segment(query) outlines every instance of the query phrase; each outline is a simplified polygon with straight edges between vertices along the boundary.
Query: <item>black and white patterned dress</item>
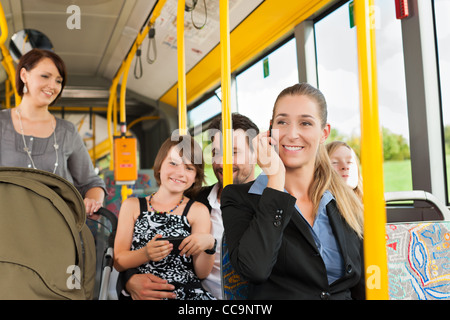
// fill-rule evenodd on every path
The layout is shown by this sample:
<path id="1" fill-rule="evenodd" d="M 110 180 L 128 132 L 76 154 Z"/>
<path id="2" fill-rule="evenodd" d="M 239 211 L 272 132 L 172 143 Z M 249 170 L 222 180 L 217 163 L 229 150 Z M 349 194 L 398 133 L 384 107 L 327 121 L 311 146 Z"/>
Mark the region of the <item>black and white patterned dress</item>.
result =
<path id="1" fill-rule="evenodd" d="M 172 252 L 162 260 L 156 262 L 150 261 L 138 267 L 139 273 L 151 273 L 161 278 L 166 280 L 171 284 L 175 286 L 175 291 L 177 299 L 186 300 L 215 300 L 215 298 L 201 286 L 200 279 L 195 275 L 193 264 L 192 257 L 180 256 L 179 253 Z M 191 227 L 187 219 L 187 214 L 194 200 L 190 199 L 181 215 L 162 213 L 149 212 L 146 198 L 139 198 L 141 212 L 135 223 L 131 250 L 137 250 L 143 248 L 156 234 L 160 234 L 164 237 L 168 237 L 189 236 L 191 232 Z"/>

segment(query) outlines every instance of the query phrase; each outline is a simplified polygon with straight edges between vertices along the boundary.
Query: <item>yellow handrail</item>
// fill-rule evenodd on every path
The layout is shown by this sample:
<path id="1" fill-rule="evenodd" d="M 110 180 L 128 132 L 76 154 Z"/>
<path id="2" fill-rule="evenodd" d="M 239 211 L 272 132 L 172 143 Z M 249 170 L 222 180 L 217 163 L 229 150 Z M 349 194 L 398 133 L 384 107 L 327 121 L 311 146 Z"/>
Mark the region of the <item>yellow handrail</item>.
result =
<path id="1" fill-rule="evenodd" d="M 113 145 L 114 147 L 113 141 L 113 137 L 115 133 L 116 132 L 111 132 L 116 129 L 117 125 L 116 121 L 114 122 L 113 127 L 114 128 L 111 128 L 111 124 L 113 112 L 116 113 L 115 108 L 116 103 L 117 99 L 117 87 L 120 77 L 116 76 L 113 80 L 112 84 L 110 88 L 110 94 L 108 103 L 107 120 L 107 125 L 109 145 L 110 152 L 111 156 L 110 163 L 110 170 L 112 171 L 114 168 L 114 160 L 112 155 L 114 154 Z"/>
<path id="2" fill-rule="evenodd" d="M 8 28 L 6 19 L 3 8 L 3 7 L 0 1 L 0 32 L 1 30 L 0 39 L 0 44 L 2 44 L 2 45 L 6 42 L 8 35 Z"/>
<path id="3" fill-rule="evenodd" d="M 130 67 L 137 50 L 141 45 L 150 30 L 150 26 L 152 26 L 159 15 L 167 0 L 159 0 L 156 5 L 148 24 L 138 35 L 135 40 L 132 47 L 124 61 L 123 61 L 114 78 L 110 90 L 110 96 L 108 106 L 107 120 L 108 122 L 108 135 L 110 143 L 110 154 L 113 155 L 113 136 L 115 132 L 112 132 L 111 127 L 112 114 L 117 98 L 117 88 L 121 77 L 123 76 L 120 95 L 120 104 L 119 108 L 120 114 L 120 123 L 126 123 L 126 112 L 125 99 L 127 78 Z M 110 170 L 113 170 L 114 166 L 113 156 L 111 157 Z M 115 129 L 118 123 L 114 123 L 114 131 Z"/>
<path id="4" fill-rule="evenodd" d="M 187 134 L 186 103 L 186 75 L 185 56 L 184 33 L 184 20 L 185 4 L 185 0 L 178 0 L 177 17 L 177 49 L 178 71 L 178 111 L 179 133 L 181 135 Z"/>
<path id="5" fill-rule="evenodd" d="M 265 0 L 249 15 L 243 21 L 230 32 L 231 52 L 231 71 L 234 72 L 244 67 L 253 60 L 257 58 L 260 53 L 268 49 L 276 42 L 291 33 L 294 27 L 315 13 L 321 11 L 331 3 L 337 1 L 327 0 Z M 221 80 L 220 59 L 220 46 L 216 46 L 208 53 L 193 67 L 186 74 L 186 80 L 189 84 L 187 88 L 187 104 L 189 105 L 206 93 L 212 90 L 219 85 Z M 160 101 L 177 108 L 177 84 L 174 84 L 160 99 Z"/>
<path id="6" fill-rule="evenodd" d="M 144 116 L 139 118 L 138 118 L 132 121 L 132 122 L 127 125 L 127 130 L 128 130 L 136 124 L 143 121 L 150 120 L 157 120 L 161 118 L 158 116 Z"/>
<path id="7" fill-rule="evenodd" d="M 357 40 L 359 68 L 360 100 L 361 126 L 361 155 L 362 171 L 364 182 L 363 188 L 364 194 L 364 239 L 366 278 L 366 299 L 371 300 L 388 300 L 387 257 L 385 235 L 386 215 L 384 195 L 381 135 L 380 131 L 378 111 L 377 73 L 376 62 L 375 29 L 375 16 L 373 0 L 354 0 L 355 23 L 357 28 Z"/>
<path id="8" fill-rule="evenodd" d="M 53 105 L 55 106 L 50 106 L 47 108 L 51 111 L 60 111 L 58 112 L 67 111 L 84 112 L 88 112 L 91 110 L 95 112 L 107 112 L 107 107 L 102 107 L 78 106 L 61 106 Z"/>
<path id="9" fill-rule="evenodd" d="M 12 95 L 10 87 L 11 87 L 10 81 L 9 78 L 5 80 L 5 105 L 7 109 L 11 107 L 11 95 Z"/>
<path id="10" fill-rule="evenodd" d="M 96 160 L 97 160 L 109 154 L 109 143 L 110 143 L 108 139 L 105 139 L 105 140 L 99 143 L 95 146 Z M 94 159 L 94 148 L 88 150 L 89 156 L 90 154 L 91 159 Z"/>
<path id="11" fill-rule="evenodd" d="M 233 140 L 231 119 L 230 96 L 231 79 L 230 54 L 229 16 L 229 11 L 228 0 L 220 0 L 220 35 L 221 57 L 221 80 L 222 102 L 222 125 L 223 147 L 223 187 L 233 183 L 232 152 L 232 144 Z"/>
<path id="12" fill-rule="evenodd" d="M 8 50 L 5 45 L 8 35 L 8 28 L 6 19 L 3 8 L 0 1 L 0 29 L 1 33 L 0 38 L 0 49 L 3 56 L 2 64 L 8 76 L 12 88 L 15 96 L 15 104 L 17 105 L 21 103 L 21 98 L 18 93 L 16 87 L 15 80 L 16 74 L 12 58 Z M 9 99 L 9 97 L 6 98 Z"/>

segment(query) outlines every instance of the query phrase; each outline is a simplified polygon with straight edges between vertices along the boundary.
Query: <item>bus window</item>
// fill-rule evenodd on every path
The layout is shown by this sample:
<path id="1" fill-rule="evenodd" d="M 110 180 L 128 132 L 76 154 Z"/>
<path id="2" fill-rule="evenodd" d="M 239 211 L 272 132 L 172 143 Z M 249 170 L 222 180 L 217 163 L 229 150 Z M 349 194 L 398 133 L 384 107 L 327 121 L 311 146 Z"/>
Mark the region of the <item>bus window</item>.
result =
<path id="1" fill-rule="evenodd" d="M 192 128 L 201 124 L 211 119 L 215 116 L 221 112 L 220 88 L 215 91 L 218 96 L 214 95 L 188 112 L 187 114 L 188 118 L 188 128 Z"/>
<path id="2" fill-rule="evenodd" d="M 385 191 L 403 191 L 412 190 L 412 182 L 409 146 L 409 134 L 401 28 L 400 21 L 396 20 L 394 1 L 378 0 L 375 4 L 376 34 L 377 44 L 379 114 L 383 137 L 384 175 L 384 185 Z M 329 112 L 329 121 L 333 129 L 332 134 L 329 140 L 337 139 L 346 141 L 359 155 L 360 149 L 360 125 L 358 73 L 356 39 L 356 29 L 350 26 L 348 2 L 315 23 L 318 83 L 320 89 L 327 99 Z"/>
<path id="3" fill-rule="evenodd" d="M 295 38 L 286 43 L 245 70 L 236 76 L 238 107 L 237 111 L 242 114 L 250 118 L 258 127 L 262 131 L 268 130 L 270 120 L 272 116 L 273 105 L 277 96 L 281 90 L 298 82 L 297 61 Z"/>
<path id="4" fill-rule="evenodd" d="M 222 108 L 221 101 L 221 89 L 220 87 L 214 90 L 214 94 L 203 102 L 196 106 L 187 113 L 188 121 L 188 126 L 196 141 L 202 146 L 205 165 L 205 185 L 211 185 L 217 182 L 217 180 L 212 169 L 212 161 L 208 146 L 209 137 L 206 131 L 209 121 L 217 115 L 221 113 Z"/>
<path id="5" fill-rule="evenodd" d="M 445 0 L 434 0 L 434 7 L 438 56 L 438 62 L 441 98 L 445 144 L 445 161 L 447 169 L 447 177 L 446 181 L 447 185 L 447 190 L 450 190 L 449 184 L 450 144 L 450 90 L 449 92 L 450 84 L 450 27 L 447 19 L 450 14 L 450 2 Z"/>

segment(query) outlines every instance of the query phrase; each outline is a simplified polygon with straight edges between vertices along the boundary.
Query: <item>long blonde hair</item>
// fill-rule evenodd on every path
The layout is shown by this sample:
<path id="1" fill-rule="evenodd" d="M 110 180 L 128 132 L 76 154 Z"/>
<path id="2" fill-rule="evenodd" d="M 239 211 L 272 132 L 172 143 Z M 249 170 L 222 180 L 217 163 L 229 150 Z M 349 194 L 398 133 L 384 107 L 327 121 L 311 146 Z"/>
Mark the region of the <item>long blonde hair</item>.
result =
<path id="1" fill-rule="evenodd" d="M 313 204 L 315 213 L 317 213 L 321 198 L 326 190 L 329 190 L 335 198 L 339 212 L 348 225 L 362 238 L 363 230 L 363 208 L 361 200 L 352 191 L 334 169 L 331 164 L 326 150 L 324 145 L 320 143 L 316 157 L 314 170 L 313 181 L 309 187 L 308 194 Z M 319 114 L 321 121 L 322 128 L 325 128 L 327 121 L 327 108 L 326 101 L 322 93 L 317 89 L 306 83 L 299 83 L 285 89 L 279 94 L 275 102 L 273 111 L 272 120 L 273 121 L 277 104 L 281 98 L 287 96 L 304 95 L 316 101 L 319 110 Z"/>

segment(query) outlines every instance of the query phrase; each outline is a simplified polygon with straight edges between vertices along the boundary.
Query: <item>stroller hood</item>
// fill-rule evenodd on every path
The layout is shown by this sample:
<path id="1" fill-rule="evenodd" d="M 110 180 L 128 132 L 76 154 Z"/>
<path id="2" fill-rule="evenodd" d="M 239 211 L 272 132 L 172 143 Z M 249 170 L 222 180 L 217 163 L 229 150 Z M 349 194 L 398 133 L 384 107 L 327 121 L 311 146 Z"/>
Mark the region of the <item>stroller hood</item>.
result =
<path id="1" fill-rule="evenodd" d="M 83 199 L 74 186 L 64 179 L 48 172 L 32 169 L 2 167 L 0 171 L 0 230 L 0 299 L 91 299 L 95 280 L 95 245 L 93 237 L 86 225 L 85 209 Z"/>

